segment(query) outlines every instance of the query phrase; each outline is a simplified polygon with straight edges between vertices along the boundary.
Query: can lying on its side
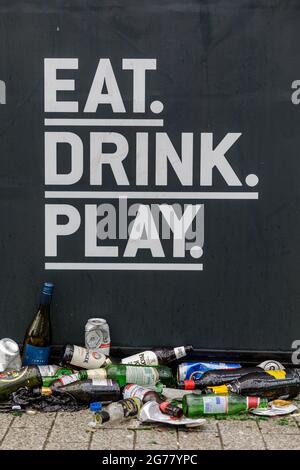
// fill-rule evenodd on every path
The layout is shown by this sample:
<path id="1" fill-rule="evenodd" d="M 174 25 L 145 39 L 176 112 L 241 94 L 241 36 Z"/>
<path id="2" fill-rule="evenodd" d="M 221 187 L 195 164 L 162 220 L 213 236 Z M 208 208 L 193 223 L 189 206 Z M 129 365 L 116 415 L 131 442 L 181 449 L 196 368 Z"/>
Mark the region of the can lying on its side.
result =
<path id="1" fill-rule="evenodd" d="M 237 363 L 208 362 L 185 362 L 178 365 L 177 379 L 178 381 L 195 379 L 194 380 L 200 379 L 202 375 L 206 372 L 213 370 L 224 369 L 236 369 L 241 368 L 241 364 Z"/>

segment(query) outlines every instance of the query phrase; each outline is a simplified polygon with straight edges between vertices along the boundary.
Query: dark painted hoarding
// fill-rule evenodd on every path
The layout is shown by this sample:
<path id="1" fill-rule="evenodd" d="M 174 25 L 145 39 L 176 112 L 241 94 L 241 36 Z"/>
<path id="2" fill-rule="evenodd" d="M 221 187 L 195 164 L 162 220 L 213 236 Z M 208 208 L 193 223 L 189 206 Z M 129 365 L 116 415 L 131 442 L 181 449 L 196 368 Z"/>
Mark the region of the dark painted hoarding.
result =
<path id="1" fill-rule="evenodd" d="M 0 261 L 0 287 L 1 335 L 21 339 L 32 314 L 41 280 L 52 280 L 56 285 L 53 317 L 54 343 L 82 342 L 84 326 L 88 317 L 106 317 L 110 325 L 113 344 L 120 346 L 142 346 L 191 343 L 199 349 L 231 349 L 289 351 L 300 330 L 299 198 L 300 96 L 300 5 L 298 1 L 263 0 L 212 0 L 170 1 L 126 0 L 34 1 L 0 0 Z"/>

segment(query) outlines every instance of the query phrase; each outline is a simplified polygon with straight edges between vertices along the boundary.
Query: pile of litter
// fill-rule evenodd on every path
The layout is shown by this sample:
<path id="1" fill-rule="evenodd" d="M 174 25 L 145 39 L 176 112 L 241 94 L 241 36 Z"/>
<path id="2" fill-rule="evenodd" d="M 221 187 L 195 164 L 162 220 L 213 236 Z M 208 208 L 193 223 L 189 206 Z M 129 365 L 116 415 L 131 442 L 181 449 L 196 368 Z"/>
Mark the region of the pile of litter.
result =
<path id="1" fill-rule="evenodd" d="M 202 426 L 206 416 L 250 413 L 271 417 L 295 412 L 298 408 L 290 401 L 300 393 L 300 369 L 283 367 L 279 362 L 268 360 L 254 367 L 243 367 L 238 363 L 214 362 L 203 362 L 195 359 L 192 346 L 166 347 L 143 351 L 118 361 L 110 357 L 110 331 L 106 320 L 97 318 L 89 319 L 85 328 L 85 347 L 69 344 L 63 348 L 59 365 L 48 364 L 50 353 L 50 305 L 54 284 L 44 283 L 38 310 L 25 335 L 22 360 L 17 342 L 7 338 L 0 340 L 0 412 L 27 412 L 76 411 L 90 407 L 93 418 L 88 424 L 90 430 L 94 431 L 106 423 L 136 417 L 143 422 L 156 422 L 176 426 Z"/>

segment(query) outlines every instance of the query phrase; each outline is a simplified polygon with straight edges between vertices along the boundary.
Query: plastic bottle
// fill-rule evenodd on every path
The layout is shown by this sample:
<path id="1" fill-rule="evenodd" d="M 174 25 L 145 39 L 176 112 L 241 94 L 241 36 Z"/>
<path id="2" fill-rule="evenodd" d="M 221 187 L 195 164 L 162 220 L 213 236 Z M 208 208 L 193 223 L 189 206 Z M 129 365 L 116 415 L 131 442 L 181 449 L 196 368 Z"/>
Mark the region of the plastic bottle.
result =
<path id="1" fill-rule="evenodd" d="M 102 403 L 98 402 L 94 402 L 90 404 L 89 408 L 90 410 L 93 414 L 93 420 L 89 422 L 89 427 L 95 429 L 99 429 L 102 425 L 102 418 L 101 413 L 100 413 L 103 407 Z"/>
<path id="2" fill-rule="evenodd" d="M 134 398 L 130 398 L 113 403 L 107 406 L 106 409 L 100 412 L 102 420 L 102 423 L 109 422 L 121 421 L 132 418 L 137 416 L 141 408 L 142 404 L 141 400 L 135 396 Z"/>

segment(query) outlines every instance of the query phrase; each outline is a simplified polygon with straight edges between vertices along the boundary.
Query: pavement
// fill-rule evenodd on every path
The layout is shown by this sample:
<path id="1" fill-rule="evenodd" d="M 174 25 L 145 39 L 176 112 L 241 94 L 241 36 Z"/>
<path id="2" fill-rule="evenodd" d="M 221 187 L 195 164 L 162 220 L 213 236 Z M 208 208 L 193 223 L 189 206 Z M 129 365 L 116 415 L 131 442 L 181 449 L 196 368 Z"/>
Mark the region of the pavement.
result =
<path id="1" fill-rule="evenodd" d="M 207 418 L 207 424 L 197 430 L 177 429 L 142 423 L 135 419 L 125 423 L 109 424 L 95 432 L 87 431 L 88 423 L 91 419 L 91 413 L 87 410 L 74 413 L 61 412 L 53 413 L 38 413 L 34 415 L 24 414 L 20 416 L 14 416 L 7 414 L 0 414 L 0 450 L 117 450 L 186 450 L 197 450 L 268 449 L 272 450 L 279 449 L 300 450 L 300 414 L 287 417 L 265 418 L 242 415 L 224 419 Z"/>

